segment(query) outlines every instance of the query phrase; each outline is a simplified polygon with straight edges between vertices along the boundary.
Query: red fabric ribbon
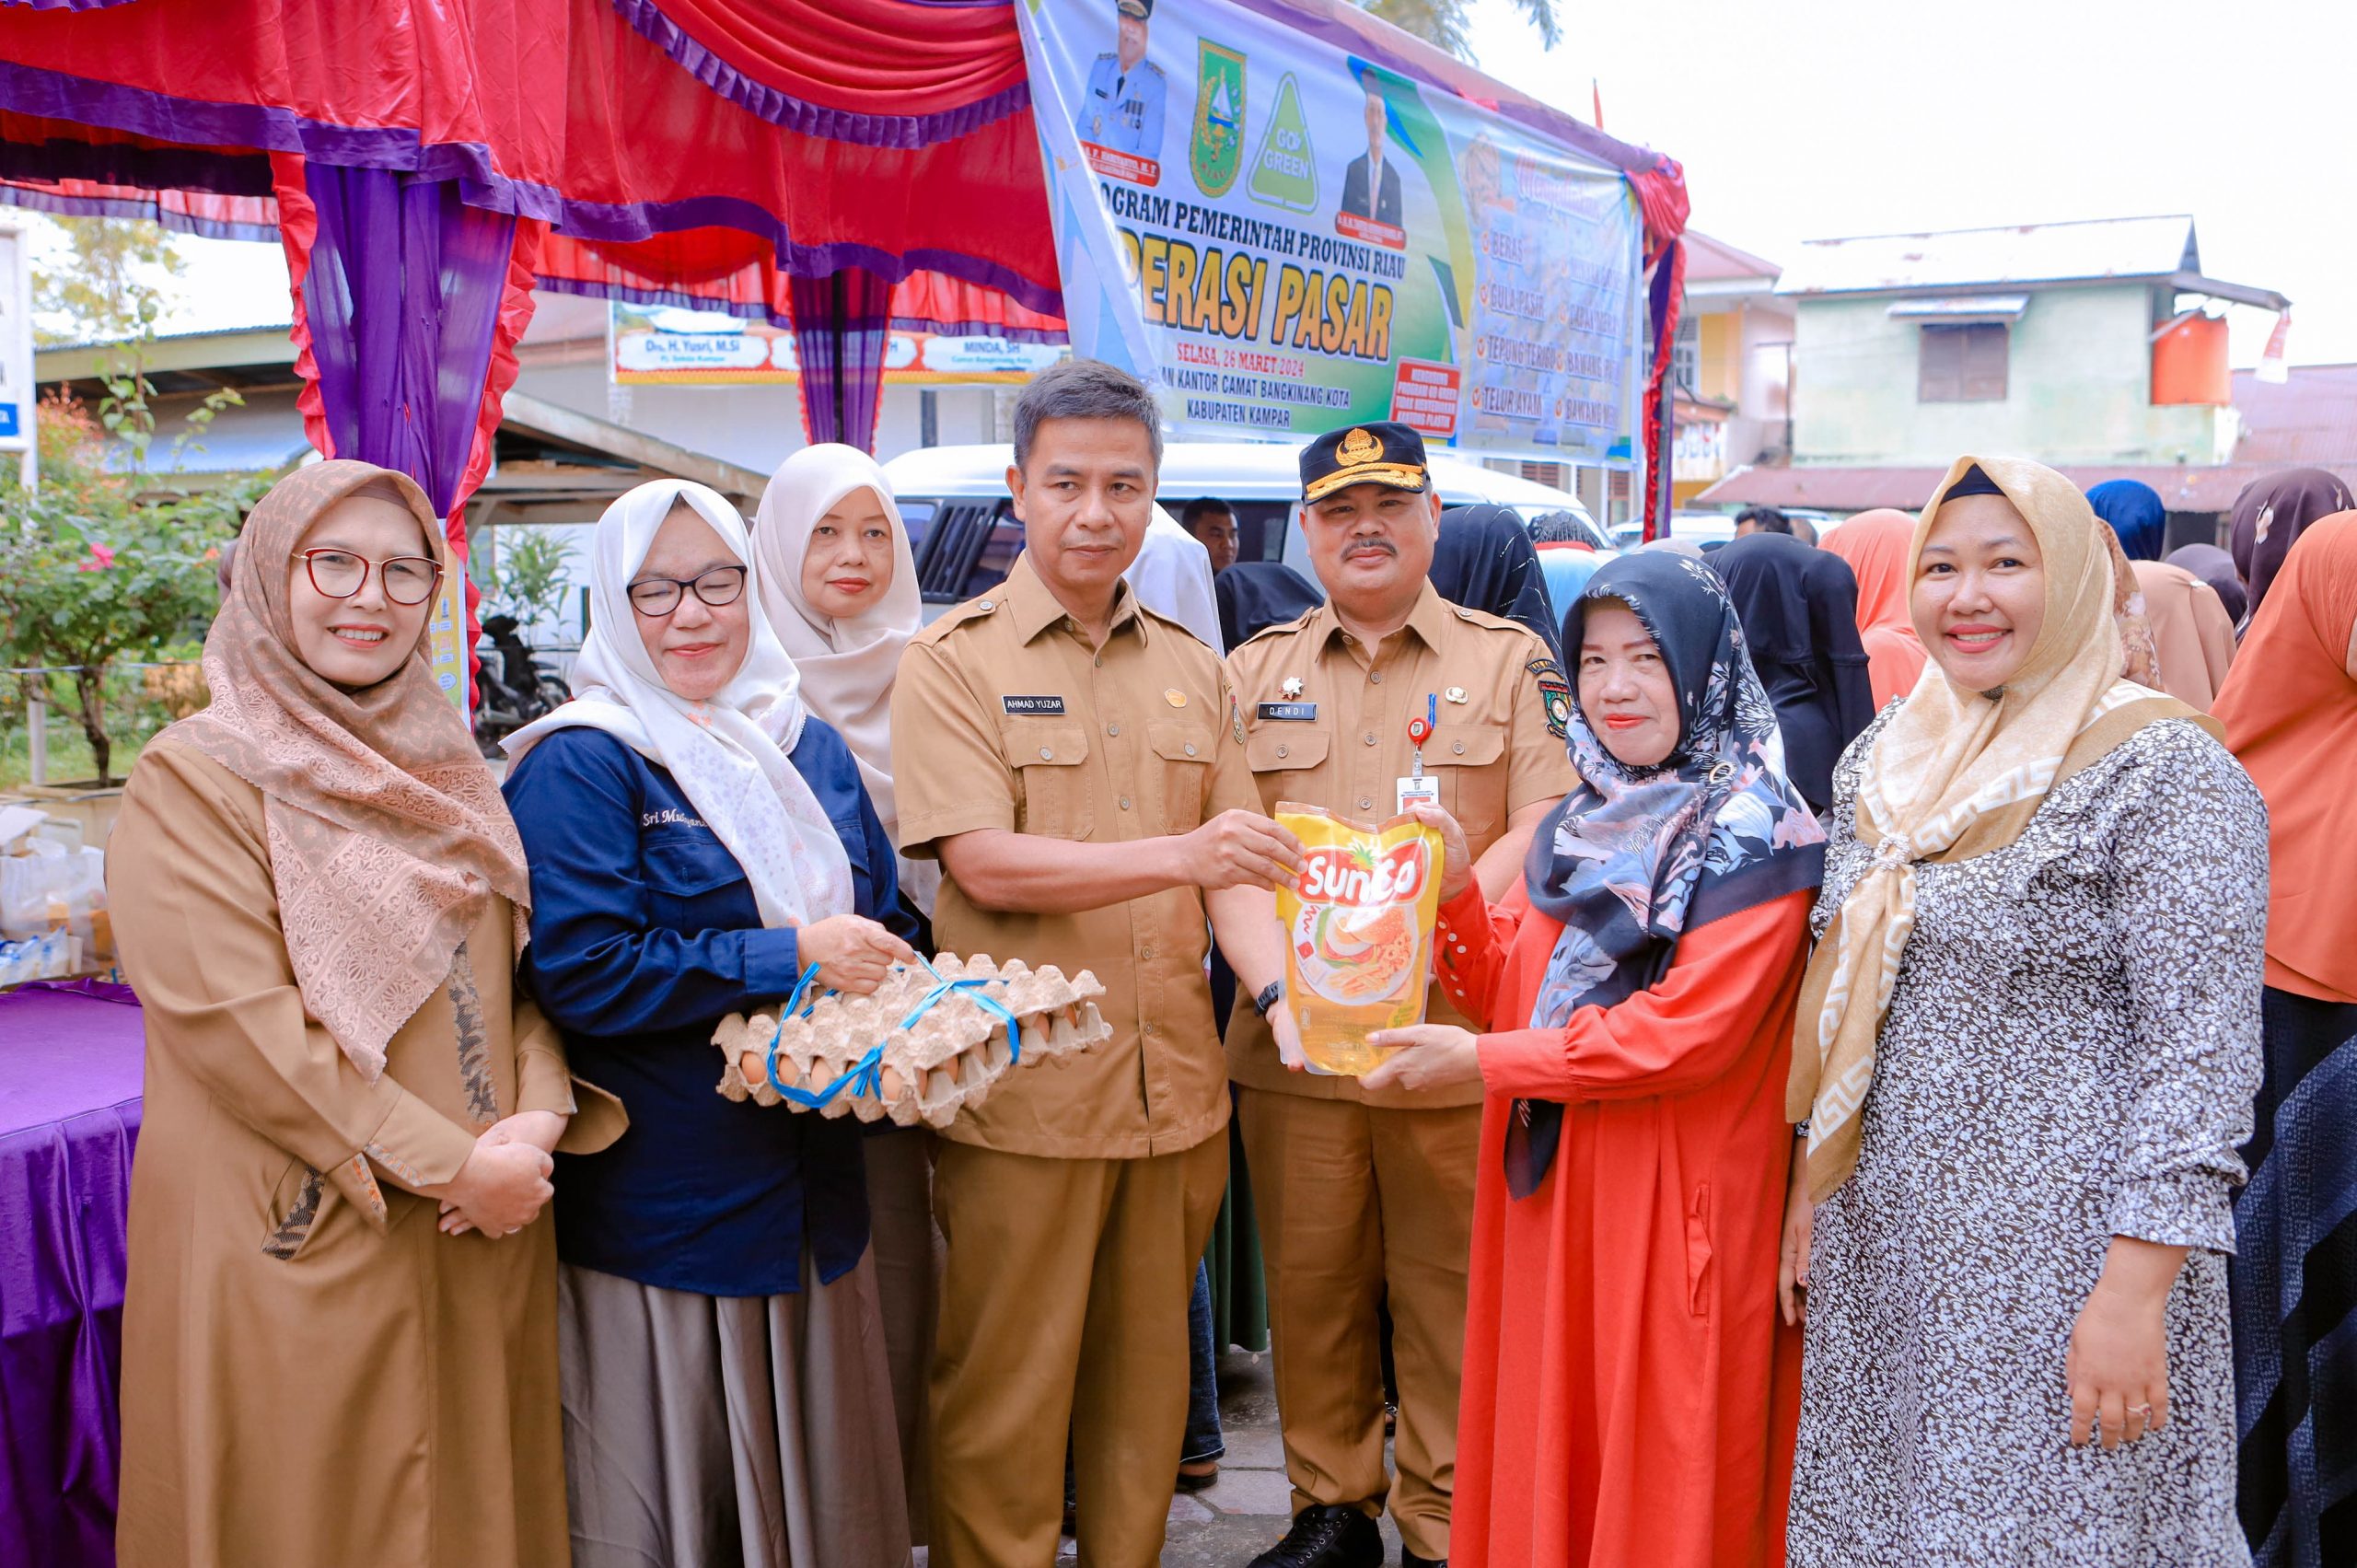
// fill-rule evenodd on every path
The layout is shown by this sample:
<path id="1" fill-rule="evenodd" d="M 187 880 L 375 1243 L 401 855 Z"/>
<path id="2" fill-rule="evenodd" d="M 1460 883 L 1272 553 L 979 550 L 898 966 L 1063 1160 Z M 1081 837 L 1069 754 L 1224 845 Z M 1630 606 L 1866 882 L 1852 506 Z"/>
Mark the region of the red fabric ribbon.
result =
<path id="1" fill-rule="evenodd" d="M 1662 155 L 1650 168 L 1630 172 L 1628 177 L 1638 202 L 1644 227 L 1644 263 L 1655 273 L 1651 288 L 1652 366 L 1642 405 L 1646 484 L 1642 537 L 1648 541 L 1659 536 L 1666 491 L 1659 480 L 1666 459 L 1665 413 L 1676 335 L 1682 308 L 1686 256 L 1681 238 L 1691 209 L 1680 163 Z"/>

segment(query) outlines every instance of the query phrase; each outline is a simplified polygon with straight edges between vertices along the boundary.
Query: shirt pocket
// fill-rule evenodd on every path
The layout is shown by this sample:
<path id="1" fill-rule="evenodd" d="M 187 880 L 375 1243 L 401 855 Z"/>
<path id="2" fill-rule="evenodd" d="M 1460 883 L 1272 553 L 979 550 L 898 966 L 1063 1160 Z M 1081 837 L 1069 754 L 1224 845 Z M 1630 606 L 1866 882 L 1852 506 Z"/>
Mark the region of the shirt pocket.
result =
<path id="1" fill-rule="evenodd" d="M 642 843 L 642 859 L 653 905 L 653 923 L 656 928 L 695 934 L 714 927 L 711 906 L 716 893 L 746 880 L 742 866 L 716 837 L 673 836 L 647 841 Z"/>
<path id="2" fill-rule="evenodd" d="M 1507 811 L 1507 770 L 1499 764 L 1505 754 L 1506 734 L 1504 725 L 1472 724 L 1440 728 L 1423 749 L 1426 769 L 1440 780 L 1442 805 L 1459 823 L 1470 841 L 1495 835 Z"/>
<path id="3" fill-rule="evenodd" d="M 1087 840 L 1094 830 L 1094 802 L 1088 770 L 1081 766 L 1088 758 L 1088 731 L 1081 723 L 1034 721 L 1010 725 L 1005 733 L 1006 755 L 1022 785 L 1017 830 L 1031 834 L 1076 841 Z"/>
<path id="4" fill-rule="evenodd" d="M 1319 781 L 1329 756 L 1330 737 L 1322 726 L 1280 723 L 1264 724 L 1248 733 L 1246 747 L 1247 763 L 1254 774 L 1265 811 L 1272 815 L 1281 800 L 1329 806 Z"/>
<path id="5" fill-rule="evenodd" d="M 1214 735 L 1207 729 L 1167 721 L 1152 723 L 1147 727 L 1148 745 L 1157 759 L 1160 772 L 1161 831 L 1167 834 L 1190 832 L 1202 821 L 1210 768 L 1216 742 Z"/>

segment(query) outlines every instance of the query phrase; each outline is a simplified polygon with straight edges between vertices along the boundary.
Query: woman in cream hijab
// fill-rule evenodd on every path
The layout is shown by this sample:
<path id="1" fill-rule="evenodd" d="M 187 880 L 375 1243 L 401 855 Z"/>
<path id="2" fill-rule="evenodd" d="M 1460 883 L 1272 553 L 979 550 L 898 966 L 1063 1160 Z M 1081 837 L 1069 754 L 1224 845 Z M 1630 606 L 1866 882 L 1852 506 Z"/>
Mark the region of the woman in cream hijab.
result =
<path id="1" fill-rule="evenodd" d="M 599 519 L 591 552 L 592 627 L 572 674 L 576 699 L 507 738 L 513 764 L 505 788 L 530 865 L 532 940 L 521 973 L 581 1065 L 630 1107 L 632 1130 L 602 1154 L 557 1162 L 560 1364 L 575 1568 L 741 1563 L 746 1568 L 904 1568 L 912 1557 L 866 1219 L 860 1124 L 726 1098 L 717 1092 L 714 1027 L 726 1016 L 784 998 L 803 985 L 871 994 L 918 930 L 898 894 L 894 855 L 846 743 L 801 700 L 799 673 L 759 610 L 758 572 L 740 517 L 705 486 L 666 479 L 628 491 Z"/>
<path id="2" fill-rule="evenodd" d="M 851 446 L 829 443 L 797 450 L 776 470 L 757 510 L 752 540 L 762 611 L 800 671 L 802 700 L 848 742 L 877 812 L 896 847 L 899 840 L 891 764 L 889 696 L 902 650 L 922 622 L 922 607 L 911 548 L 888 481 L 876 459 Z M 941 1246 L 931 1215 L 932 1133 L 878 1123 L 864 1145 L 871 1235 L 912 1533 L 923 1543 L 928 1505 L 925 1491 L 926 1379 L 932 1351 Z M 928 916 L 941 876 L 937 860 L 898 858 L 902 897 Z"/>
<path id="3" fill-rule="evenodd" d="M 2023 459 L 1957 460 L 1917 523 L 1908 558 L 1909 610 L 1935 668 L 1852 744 L 1838 769 L 1817 947 L 1801 997 L 1787 1112 L 1800 1125 L 1781 1282 L 1787 1314 L 1806 1316 L 1803 1404 L 1789 1528 L 1791 1562 L 2156 1562 L 2221 1568 L 2248 1561 L 2235 1515 L 2235 1416 L 2225 1261 L 2259 1061 L 2258 1029 L 2269 841 L 2259 796 L 2203 715 L 2128 679 L 2121 619 L 2131 583 L 2084 499 L 2058 473 Z"/>
<path id="4" fill-rule="evenodd" d="M 922 604 L 911 547 L 888 481 L 874 458 L 848 445 L 829 443 L 804 447 L 779 465 L 758 506 L 752 533 L 763 613 L 801 673 L 803 700 L 850 744 L 877 815 L 898 844 L 889 731 L 890 691 L 902 651 L 923 622 Z M 929 915 L 940 877 L 936 862 L 902 859 L 899 862 L 903 893 Z"/>

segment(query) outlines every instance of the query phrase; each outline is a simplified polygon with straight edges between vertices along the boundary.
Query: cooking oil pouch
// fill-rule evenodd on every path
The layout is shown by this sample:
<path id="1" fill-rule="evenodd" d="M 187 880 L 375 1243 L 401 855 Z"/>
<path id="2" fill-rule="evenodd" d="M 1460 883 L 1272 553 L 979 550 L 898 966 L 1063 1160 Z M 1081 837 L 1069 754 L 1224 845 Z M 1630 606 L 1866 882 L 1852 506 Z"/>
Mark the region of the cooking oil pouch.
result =
<path id="1" fill-rule="evenodd" d="M 1277 889 L 1277 908 L 1286 934 L 1286 998 L 1312 1070 L 1338 1075 L 1363 1076 L 1395 1052 L 1365 1043 L 1370 1033 L 1422 1022 L 1431 968 L 1442 844 L 1439 834 L 1406 814 L 1372 826 L 1337 817 L 1318 807 L 1280 802 L 1275 818 L 1305 846 L 1298 879 Z"/>

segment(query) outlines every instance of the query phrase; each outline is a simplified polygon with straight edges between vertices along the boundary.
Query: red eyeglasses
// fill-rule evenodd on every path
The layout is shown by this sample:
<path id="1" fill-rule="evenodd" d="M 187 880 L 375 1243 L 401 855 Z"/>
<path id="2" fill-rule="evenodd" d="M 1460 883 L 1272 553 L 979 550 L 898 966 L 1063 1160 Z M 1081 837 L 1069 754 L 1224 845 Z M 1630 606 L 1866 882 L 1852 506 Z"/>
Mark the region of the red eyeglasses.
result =
<path id="1" fill-rule="evenodd" d="M 377 569 L 385 595 L 389 601 L 408 607 L 423 603 L 434 597 L 444 572 L 441 563 L 428 557 L 398 555 L 377 563 L 350 551 L 332 548 L 316 548 L 299 552 L 295 558 L 304 562 L 310 585 L 322 596 L 337 599 L 349 599 L 363 591 L 370 570 Z"/>

